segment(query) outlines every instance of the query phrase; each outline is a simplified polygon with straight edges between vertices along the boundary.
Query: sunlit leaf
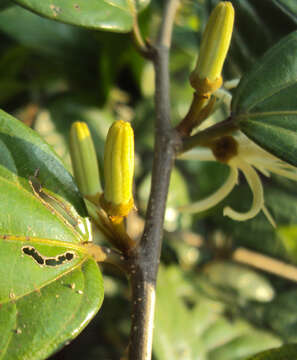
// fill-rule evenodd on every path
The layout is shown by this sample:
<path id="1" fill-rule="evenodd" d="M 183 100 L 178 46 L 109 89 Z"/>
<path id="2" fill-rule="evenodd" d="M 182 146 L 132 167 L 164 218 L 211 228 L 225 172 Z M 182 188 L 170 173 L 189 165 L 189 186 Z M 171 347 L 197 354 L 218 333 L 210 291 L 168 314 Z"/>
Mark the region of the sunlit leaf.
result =
<path id="1" fill-rule="evenodd" d="M 133 23 L 132 11 L 129 2 L 134 0 L 102 0 L 98 1 L 94 0 L 90 0 L 86 1 L 82 0 L 59 0 L 54 2 L 50 0 L 45 0 L 41 1 L 37 0 L 13 0 L 20 5 L 40 15 L 57 21 L 99 30 L 100 29 L 117 32 L 126 32 L 131 30 Z M 144 7 L 150 0 L 143 0 L 138 3 L 140 3 L 140 8 Z"/>
<path id="2" fill-rule="evenodd" d="M 296 103 L 297 81 L 297 31 L 295 31 L 281 41 L 265 54 L 263 58 L 257 63 L 247 75 L 243 77 L 235 93 L 232 103 L 232 109 L 235 120 L 242 131 L 259 145 L 283 160 L 297 166 L 297 112 Z"/>
<path id="3" fill-rule="evenodd" d="M 101 275 L 97 265 L 84 249 L 82 242 L 91 240 L 85 208 L 72 177 L 65 169 L 61 161 L 46 143 L 41 140 L 37 134 L 1 110 L 0 115 L 0 272 L 0 356 L 3 360 L 26 359 L 44 359 L 74 337 L 84 328 L 100 307 L 103 297 L 103 288 Z"/>
<path id="4" fill-rule="evenodd" d="M 296 358 L 297 356 L 297 344 L 286 344 L 279 348 L 275 349 L 267 350 L 245 360 L 292 360 Z"/>
<path id="5" fill-rule="evenodd" d="M 193 286 L 193 279 L 187 279 L 178 267 L 173 266 L 166 268 L 161 268 L 157 286 L 157 294 L 154 343 L 154 352 L 158 360 L 168 359 L 173 360 L 238 360 L 262 350 L 281 345 L 280 339 L 270 333 L 254 328 L 244 320 L 237 318 L 229 318 L 223 314 L 227 308 L 223 303 L 207 297 L 204 292 L 196 291 L 196 297 L 187 305 L 186 297 L 189 287 Z"/>

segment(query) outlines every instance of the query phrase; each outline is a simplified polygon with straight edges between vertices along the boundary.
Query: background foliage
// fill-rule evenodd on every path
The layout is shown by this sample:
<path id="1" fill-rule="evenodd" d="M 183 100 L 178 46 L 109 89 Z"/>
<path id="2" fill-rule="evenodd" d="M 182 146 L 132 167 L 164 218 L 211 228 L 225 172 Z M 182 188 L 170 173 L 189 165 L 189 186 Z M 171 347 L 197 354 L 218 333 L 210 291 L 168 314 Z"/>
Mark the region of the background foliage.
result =
<path id="1" fill-rule="evenodd" d="M 171 359 L 239 360 L 265 349 L 278 346 L 285 342 L 297 342 L 297 291 L 293 282 L 232 262 L 232 251 L 239 247 L 245 247 L 287 262 L 296 263 L 297 218 L 296 187 L 291 182 L 274 176 L 265 180 L 265 197 L 267 205 L 280 227 L 275 231 L 262 215 L 244 223 L 237 223 L 222 216 L 222 204 L 207 212 L 194 216 L 179 214 L 176 207 L 210 194 L 223 180 L 229 170 L 220 164 L 191 162 L 178 162 L 172 177 L 165 224 L 165 237 L 157 297 L 156 324 L 154 342 L 154 356 L 156 360 Z M 64 10 L 71 2 L 65 0 L 59 9 L 47 7 L 47 12 L 42 7 L 36 11 L 54 20 L 60 20 L 71 24 L 60 23 L 37 15 L 18 5 L 31 6 L 26 0 L 2 2 L 0 16 L 0 106 L 39 133 L 55 150 L 69 170 L 68 134 L 71 123 L 77 120 L 86 121 L 91 129 L 100 163 L 107 129 L 114 120 L 120 118 L 131 121 L 135 132 L 137 160 L 135 186 L 139 212 L 128 220 L 132 231 L 140 235 L 148 195 L 153 143 L 153 99 L 154 89 L 152 65 L 141 58 L 135 50 L 129 34 L 125 33 L 131 28 L 132 18 L 121 0 L 122 7 L 114 7 L 115 1 L 103 2 L 87 1 L 89 8 L 85 9 L 82 2 L 77 1 L 78 8 L 72 8 L 72 14 L 83 10 L 84 16 L 71 15 L 71 20 L 63 17 Z M 236 23 L 230 53 L 224 71 L 225 81 L 241 77 L 263 53 L 279 40 L 297 28 L 297 10 L 293 0 L 234 0 Z M 101 311 L 78 338 L 50 359 L 119 359 L 125 348 L 129 331 L 129 293 L 125 278 L 113 268 L 104 266 L 105 299 Z M 184 116 L 191 102 L 192 91 L 187 81 L 196 57 L 202 30 L 210 11 L 218 1 L 206 0 L 195 1 L 185 0 L 177 15 L 171 59 L 172 115 L 175 123 Z M 148 6 L 148 1 L 139 2 L 144 9 L 140 14 L 140 23 L 143 33 L 153 38 L 157 30 L 161 14 L 161 2 L 154 0 Z M 238 209 L 243 209 L 251 197 L 247 186 L 243 180 L 226 201 Z M 96 10 L 96 3 L 111 10 L 111 17 L 96 21 L 97 29 L 91 16 Z M 222 104 L 209 121 L 215 122 L 228 116 L 227 99 L 223 97 Z M 98 233 L 98 241 L 103 242 Z"/>

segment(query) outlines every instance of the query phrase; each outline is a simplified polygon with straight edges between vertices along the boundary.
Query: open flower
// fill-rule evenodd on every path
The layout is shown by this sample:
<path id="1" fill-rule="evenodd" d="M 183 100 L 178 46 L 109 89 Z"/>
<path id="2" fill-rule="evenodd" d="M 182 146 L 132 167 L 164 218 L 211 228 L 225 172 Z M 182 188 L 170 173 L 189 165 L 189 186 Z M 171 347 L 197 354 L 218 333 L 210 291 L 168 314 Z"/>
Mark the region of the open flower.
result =
<path id="1" fill-rule="evenodd" d="M 227 179 L 221 187 L 214 193 L 208 197 L 200 201 L 181 207 L 179 211 L 190 213 L 194 213 L 204 211 L 214 206 L 224 199 L 232 190 L 238 182 L 239 170 L 243 173 L 248 183 L 253 195 L 253 200 L 250 210 L 244 213 L 236 211 L 229 207 L 225 207 L 223 211 L 224 215 L 238 221 L 244 221 L 253 218 L 262 210 L 272 225 L 275 226 L 275 222 L 265 206 L 264 199 L 263 186 L 258 171 L 269 178 L 270 173 L 274 173 L 296 181 L 297 181 L 297 169 L 272 155 L 261 148 L 250 140 L 245 135 L 241 134 L 238 137 L 226 136 L 219 138 L 210 145 L 210 148 L 194 149 L 181 155 L 178 159 L 189 160 L 212 161 L 217 161 L 225 163 L 230 167 L 230 172 Z"/>

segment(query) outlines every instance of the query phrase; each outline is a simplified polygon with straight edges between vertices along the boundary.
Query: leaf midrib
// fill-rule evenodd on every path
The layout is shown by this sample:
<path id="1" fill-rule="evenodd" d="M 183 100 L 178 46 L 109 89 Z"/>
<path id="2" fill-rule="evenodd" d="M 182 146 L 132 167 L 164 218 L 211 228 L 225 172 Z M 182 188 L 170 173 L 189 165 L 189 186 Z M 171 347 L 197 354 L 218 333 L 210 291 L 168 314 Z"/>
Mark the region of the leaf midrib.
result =
<path id="1" fill-rule="evenodd" d="M 234 101 L 233 106 L 234 110 L 240 105 L 242 94 L 246 89 L 246 85 L 247 85 L 257 77 L 260 71 L 261 72 L 263 68 L 263 67 L 267 66 L 273 58 L 276 54 L 281 53 L 284 47 L 288 46 L 292 42 L 294 43 L 296 40 L 296 32 L 292 32 L 291 35 L 292 36 L 288 35 L 289 38 L 286 39 L 281 46 L 277 46 L 277 45 L 262 57 L 262 61 L 261 62 L 256 69 L 249 74 L 247 75 L 239 86 L 237 90 L 237 92 L 234 97 Z"/>
<path id="2" fill-rule="evenodd" d="M 131 15 L 128 9 L 126 8 L 124 8 L 116 4 L 110 2 L 110 0 L 104 0 L 104 1 L 107 5 L 112 6 L 121 10 Z"/>
<path id="3" fill-rule="evenodd" d="M 56 219 L 54 220 L 58 220 L 60 224 L 66 228 L 70 231 L 74 239 L 77 239 L 77 234 L 75 229 L 69 226 L 66 226 L 64 222 L 57 216 L 53 216 L 53 214 L 34 194 L 27 189 L 20 185 L 20 183 L 17 183 L 10 180 L 6 178 L 2 177 L 0 177 L 0 180 L 7 183 L 16 188 L 22 192 L 23 192 L 24 196 L 28 197 L 31 200 L 36 202 L 40 205 L 47 211 L 49 216 L 52 216 Z"/>
<path id="4" fill-rule="evenodd" d="M 271 111 L 259 112 L 247 113 L 243 113 L 236 115 L 235 114 L 235 119 L 240 121 L 245 119 L 259 117 L 279 116 L 288 115 L 297 115 L 297 110 L 285 110 L 283 111 Z"/>
<path id="5" fill-rule="evenodd" d="M 297 85 L 297 79 L 293 79 L 295 80 L 292 80 L 282 84 L 283 85 L 276 88 L 274 88 L 271 92 L 267 94 L 261 98 L 256 102 L 252 104 L 247 108 L 246 107 L 246 111 L 249 111 L 258 106 L 266 100 L 267 100 L 273 97 L 279 93 L 290 87 L 295 85 L 296 83 Z"/>
<path id="6" fill-rule="evenodd" d="M 47 238 L 42 238 L 29 236 L 7 235 L 0 235 L 0 240 L 5 240 L 5 242 L 12 242 L 16 241 L 25 242 L 32 242 L 37 244 L 41 244 L 48 245 L 54 247 L 62 247 L 64 248 L 76 250 L 82 253 L 87 254 L 88 254 L 88 250 L 81 244 L 74 243 L 56 240 L 54 240 Z"/>

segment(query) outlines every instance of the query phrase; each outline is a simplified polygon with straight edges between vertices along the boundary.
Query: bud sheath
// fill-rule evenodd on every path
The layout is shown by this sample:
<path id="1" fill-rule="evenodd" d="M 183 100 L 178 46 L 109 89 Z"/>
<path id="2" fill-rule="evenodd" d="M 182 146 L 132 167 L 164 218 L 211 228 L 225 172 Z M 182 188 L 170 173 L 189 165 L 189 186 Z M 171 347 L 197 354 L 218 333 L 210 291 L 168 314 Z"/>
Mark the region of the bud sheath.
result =
<path id="1" fill-rule="evenodd" d="M 102 206 L 109 216 L 122 217 L 128 215 L 134 204 L 132 191 L 134 168 L 134 137 L 133 130 L 128 122 L 120 120 L 114 123 L 109 130 L 106 141 L 104 155 L 104 173 L 105 183 L 104 194 L 101 198 L 101 204 Z"/>
<path id="2" fill-rule="evenodd" d="M 70 151 L 74 175 L 80 191 L 82 195 L 92 200 L 99 197 L 102 190 L 101 188 L 97 158 L 94 146 L 87 124 L 83 122 L 73 122 L 70 132 Z"/>
<path id="3" fill-rule="evenodd" d="M 222 82 L 221 77 L 222 68 L 229 48 L 233 29 L 234 19 L 234 10 L 231 2 L 220 2 L 212 12 L 202 37 L 202 41 L 199 55 L 196 67 L 192 73 L 190 79 L 192 86 L 199 91 L 201 89 L 206 92 L 205 88 L 209 88 L 211 92 L 220 87 Z"/>

